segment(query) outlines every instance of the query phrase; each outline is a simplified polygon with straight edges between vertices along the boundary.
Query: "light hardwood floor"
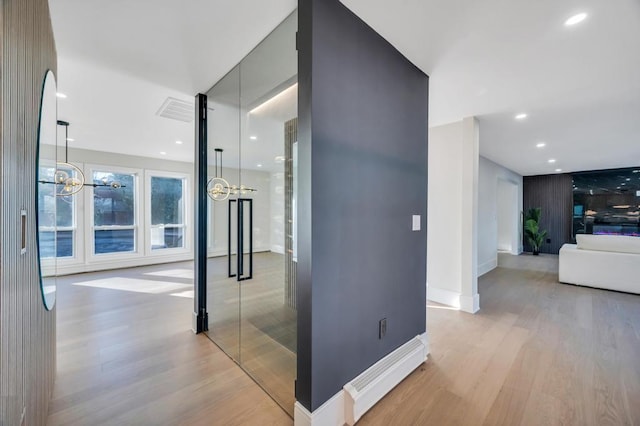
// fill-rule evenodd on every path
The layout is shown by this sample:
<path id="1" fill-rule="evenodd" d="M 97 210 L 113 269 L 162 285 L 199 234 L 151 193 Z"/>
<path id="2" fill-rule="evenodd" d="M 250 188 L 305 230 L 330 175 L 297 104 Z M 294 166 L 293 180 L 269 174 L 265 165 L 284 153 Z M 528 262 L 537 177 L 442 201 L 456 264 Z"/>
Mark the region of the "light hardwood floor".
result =
<path id="1" fill-rule="evenodd" d="M 64 277 L 58 280 L 59 291 L 57 304 L 58 326 L 58 372 L 48 420 L 49 425 L 286 425 L 293 423 L 285 412 L 232 361 L 204 335 L 195 336 L 191 331 L 193 266 L 190 262 L 160 266 L 137 268 Z"/>
<path id="2" fill-rule="evenodd" d="M 235 278 L 228 278 L 226 258 L 210 258 L 208 270 L 208 287 L 209 337 L 243 367 L 278 403 L 292 418 L 295 400 L 294 391 L 294 383 L 296 376 L 296 311 L 285 305 L 285 259 L 284 255 L 268 252 L 254 254 L 254 273 L 252 279 L 238 283 Z"/>
<path id="3" fill-rule="evenodd" d="M 557 284 L 557 256 L 500 256 L 501 267 L 480 278 L 479 286 L 482 310 L 476 315 L 470 315 L 430 303 L 427 310 L 431 352 L 429 360 L 406 379 L 360 420 L 359 425 L 640 425 L 640 296 Z M 189 331 L 192 300 L 187 297 L 191 278 L 189 263 L 68 277 L 61 280 L 58 304 L 58 374 L 48 422 L 52 425 L 188 425 L 293 424 L 290 418 L 224 354 L 204 336 L 195 336 Z M 142 285 L 148 293 L 103 288 L 119 281 L 121 287 Z"/>
<path id="4" fill-rule="evenodd" d="M 360 420 L 361 425 L 615 425 L 640 425 L 640 296 L 566 285 L 557 282 L 557 256 L 545 255 L 539 257 L 500 255 L 500 267 L 479 279 L 481 311 L 474 316 L 429 303 L 427 312 L 431 351 L 429 361 L 419 368 Z"/>

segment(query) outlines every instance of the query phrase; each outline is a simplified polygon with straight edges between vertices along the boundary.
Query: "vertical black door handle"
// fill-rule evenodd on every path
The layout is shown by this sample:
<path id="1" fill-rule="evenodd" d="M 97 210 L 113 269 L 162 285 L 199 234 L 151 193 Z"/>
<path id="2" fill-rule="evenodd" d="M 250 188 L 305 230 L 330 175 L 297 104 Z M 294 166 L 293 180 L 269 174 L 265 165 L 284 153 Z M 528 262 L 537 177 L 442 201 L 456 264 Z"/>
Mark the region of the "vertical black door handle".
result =
<path id="1" fill-rule="evenodd" d="M 243 230 L 244 226 L 243 203 L 244 200 L 239 198 L 237 206 L 237 280 L 241 281 L 244 273 L 243 271 L 244 249 L 244 239 Z"/>
<path id="2" fill-rule="evenodd" d="M 231 259 L 232 255 L 232 204 L 237 202 L 235 200 L 229 199 L 228 208 L 228 257 L 227 255 L 228 263 L 228 277 L 236 277 L 238 273 L 232 273 L 232 263 Z"/>
<path id="3" fill-rule="evenodd" d="M 237 233 L 238 243 L 238 281 L 240 281 L 252 279 L 253 275 L 253 212 L 252 199 L 244 198 L 246 199 L 238 199 L 238 229 Z M 244 275 L 244 215 L 245 207 L 244 209 L 245 202 L 248 206 L 249 220 L 249 230 L 248 228 L 249 236 L 249 265 L 248 269 L 249 271 L 248 275 Z"/>

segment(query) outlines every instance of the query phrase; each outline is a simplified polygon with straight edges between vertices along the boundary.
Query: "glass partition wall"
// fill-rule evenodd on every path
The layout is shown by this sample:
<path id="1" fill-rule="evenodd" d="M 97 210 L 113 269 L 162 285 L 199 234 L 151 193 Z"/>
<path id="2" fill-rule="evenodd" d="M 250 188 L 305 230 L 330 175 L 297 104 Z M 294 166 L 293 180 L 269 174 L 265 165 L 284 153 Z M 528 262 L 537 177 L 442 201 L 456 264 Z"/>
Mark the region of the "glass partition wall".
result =
<path id="1" fill-rule="evenodd" d="M 248 55 L 208 92 L 208 138 L 209 178 L 214 180 L 210 185 L 218 184 L 215 197 L 209 201 L 209 253 L 207 286 L 208 336 L 231 357 L 289 413 L 293 416 L 296 363 L 295 252 L 295 182 L 293 157 L 297 134 L 297 54 L 295 43 L 298 14 L 294 12 Z"/>

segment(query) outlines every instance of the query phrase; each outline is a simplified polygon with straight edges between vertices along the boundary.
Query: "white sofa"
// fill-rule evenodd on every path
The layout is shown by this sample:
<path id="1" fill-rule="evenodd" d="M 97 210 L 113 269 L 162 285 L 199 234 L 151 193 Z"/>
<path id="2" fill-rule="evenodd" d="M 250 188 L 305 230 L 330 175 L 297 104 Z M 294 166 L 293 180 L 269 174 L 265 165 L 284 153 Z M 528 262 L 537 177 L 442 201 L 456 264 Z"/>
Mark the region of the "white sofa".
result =
<path id="1" fill-rule="evenodd" d="M 559 282 L 640 294 L 640 237 L 605 235 L 580 235 L 576 235 L 577 244 L 564 244 L 560 250 L 559 257 Z"/>

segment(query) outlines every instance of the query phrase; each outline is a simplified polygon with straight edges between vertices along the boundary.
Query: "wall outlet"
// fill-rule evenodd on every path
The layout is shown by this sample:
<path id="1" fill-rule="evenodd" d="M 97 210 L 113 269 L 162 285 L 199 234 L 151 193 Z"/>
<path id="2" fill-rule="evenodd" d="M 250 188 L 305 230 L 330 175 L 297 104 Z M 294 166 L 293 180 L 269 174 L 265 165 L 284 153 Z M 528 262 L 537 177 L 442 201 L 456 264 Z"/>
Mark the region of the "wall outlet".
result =
<path id="1" fill-rule="evenodd" d="M 420 231 L 421 229 L 421 216 L 419 215 L 412 215 L 412 231 Z"/>
<path id="2" fill-rule="evenodd" d="M 379 339 L 381 339 L 386 335 L 387 327 L 387 320 L 388 319 L 384 318 L 379 321 Z"/>

